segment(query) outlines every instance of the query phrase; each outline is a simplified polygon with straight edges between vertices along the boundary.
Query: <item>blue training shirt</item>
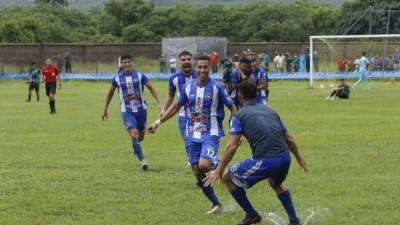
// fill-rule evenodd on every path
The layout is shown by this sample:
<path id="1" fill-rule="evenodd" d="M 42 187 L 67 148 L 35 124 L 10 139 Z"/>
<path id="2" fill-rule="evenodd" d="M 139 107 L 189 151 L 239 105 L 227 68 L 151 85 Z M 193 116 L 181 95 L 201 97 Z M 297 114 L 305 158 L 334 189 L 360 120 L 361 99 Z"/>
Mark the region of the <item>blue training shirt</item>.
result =
<path id="1" fill-rule="evenodd" d="M 188 109 L 188 121 L 186 131 L 186 137 L 194 141 L 198 141 L 200 142 L 210 136 L 216 136 L 220 137 L 224 135 L 222 123 L 225 115 L 224 110 L 224 105 L 230 108 L 233 104 L 232 100 L 228 95 L 222 84 L 210 77 L 203 87 L 199 87 L 197 79 L 185 84 L 182 88 L 180 97 L 178 101 L 179 105 L 183 106 L 187 104 Z"/>
<path id="2" fill-rule="evenodd" d="M 231 135 L 244 135 L 248 141 L 251 147 L 253 159 L 258 159 L 279 154 L 289 150 L 288 146 L 284 138 L 284 135 L 287 131 L 287 129 L 276 112 L 267 106 L 260 103 L 256 100 L 254 100 L 246 103 L 235 113 L 231 120 Z"/>
<path id="3" fill-rule="evenodd" d="M 359 62 L 359 71 L 362 72 L 366 72 L 367 70 L 367 65 L 370 64 L 369 60 L 364 56 L 360 58 L 358 64 Z"/>

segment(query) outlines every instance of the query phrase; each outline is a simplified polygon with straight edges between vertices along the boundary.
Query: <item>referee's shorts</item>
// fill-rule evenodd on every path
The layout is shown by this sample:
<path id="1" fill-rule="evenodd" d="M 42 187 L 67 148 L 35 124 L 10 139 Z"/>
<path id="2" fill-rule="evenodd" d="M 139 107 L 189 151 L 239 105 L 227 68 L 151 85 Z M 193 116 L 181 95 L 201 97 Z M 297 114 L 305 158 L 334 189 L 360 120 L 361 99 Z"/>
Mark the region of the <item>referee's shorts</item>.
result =
<path id="1" fill-rule="evenodd" d="M 49 96 L 50 94 L 50 93 L 54 95 L 56 94 L 57 83 L 55 82 L 53 83 L 47 83 L 45 84 L 46 90 L 46 95 Z"/>

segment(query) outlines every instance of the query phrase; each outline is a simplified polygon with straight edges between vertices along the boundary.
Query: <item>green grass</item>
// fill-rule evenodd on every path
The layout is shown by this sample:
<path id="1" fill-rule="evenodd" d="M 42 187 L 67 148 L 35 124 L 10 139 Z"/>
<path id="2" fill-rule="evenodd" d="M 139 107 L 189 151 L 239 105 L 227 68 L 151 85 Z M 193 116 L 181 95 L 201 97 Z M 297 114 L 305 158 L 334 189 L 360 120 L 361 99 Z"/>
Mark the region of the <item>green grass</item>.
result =
<path id="1" fill-rule="evenodd" d="M 205 216 L 210 204 L 195 185 L 195 181 L 186 163 L 184 145 L 178 134 L 176 117 L 161 127 L 156 135 L 147 135 L 142 145 L 152 170 L 143 173 L 131 151 L 130 142 L 121 122 L 117 94 L 110 106 L 109 121 L 101 122 L 100 117 L 109 83 L 101 82 L 66 81 L 62 90 L 56 94 L 58 115 L 48 115 L 48 105 L 42 90 L 42 98 L 40 102 L 25 103 L 27 84 L 20 80 L 0 80 L 0 224 L 58 224 L 105 224 L 213 224 L 217 225 L 234 224 L 244 215 L 225 188 L 219 182 L 215 188 L 223 204 L 235 205 L 235 211 L 219 215 Z M 372 93 L 360 89 L 352 93 L 350 100 L 325 101 L 328 90 L 306 88 L 307 82 L 278 81 L 271 83 L 270 105 L 279 112 L 290 131 L 295 137 L 309 165 L 310 173 L 305 175 L 294 162 L 285 184 L 291 190 L 300 218 L 306 218 L 307 209 L 313 207 L 329 209 L 329 213 L 317 217 L 314 224 L 329 225 L 399 225 L 400 163 L 400 82 L 371 82 Z M 281 205 L 264 181 L 248 191 L 248 196 L 260 212 L 274 212 L 285 218 Z M 233 160 L 236 162 L 249 156 L 249 147 L 244 143 Z M 152 98 L 148 97 L 150 105 L 148 120 L 153 122 L 157 115 Z M 161 95 L 165 96 L 167 82 L 154 82 Z M 221 149 L 226 144 L 226 136 L 222 140 Z M 327 87 L 330 82 L 321 82 Z M 322 83 L 317 81 L 316 88 Z M 263 224 L 272 224 L 264 220 Z"/>

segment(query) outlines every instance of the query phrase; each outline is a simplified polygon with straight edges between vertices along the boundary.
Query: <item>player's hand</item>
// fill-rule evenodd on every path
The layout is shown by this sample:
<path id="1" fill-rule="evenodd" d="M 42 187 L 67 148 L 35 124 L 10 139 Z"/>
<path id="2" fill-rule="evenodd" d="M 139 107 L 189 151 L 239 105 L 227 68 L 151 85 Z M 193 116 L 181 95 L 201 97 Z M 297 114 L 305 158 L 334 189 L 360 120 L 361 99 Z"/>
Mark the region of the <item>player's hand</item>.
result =
<path id="1" fill-rule="evenodd" d="M 147 128 L 146 129 L 147 132 L 154 134 L 157 128 L 158 128 L 158 124 L 156 123 L 154 123 Z"/>
<path id="2" fill-rule="evenodd" d="M 206 177 L 202 180 L 204 183 L 203 185 L 204 187 L 213 186 L 215 182 L 219 179 L 219 172 L 217 170 L 213 170 L 209 172 Z"/>
<path id="3" fill-rule="evenodd" d="M 297 159 L 298 164 L 302 167 L 305 172 L 308 173 L 308 168 L 306 163 L 303 157 L 301 155 L 300 158 Z"/>
<path id="4" fill-rule="evenodd" d="M 108 114 L 107 110 L 104 110 L 102 116 L 101 117 L 104 122 L 107 118 L 108 120 Z"/>

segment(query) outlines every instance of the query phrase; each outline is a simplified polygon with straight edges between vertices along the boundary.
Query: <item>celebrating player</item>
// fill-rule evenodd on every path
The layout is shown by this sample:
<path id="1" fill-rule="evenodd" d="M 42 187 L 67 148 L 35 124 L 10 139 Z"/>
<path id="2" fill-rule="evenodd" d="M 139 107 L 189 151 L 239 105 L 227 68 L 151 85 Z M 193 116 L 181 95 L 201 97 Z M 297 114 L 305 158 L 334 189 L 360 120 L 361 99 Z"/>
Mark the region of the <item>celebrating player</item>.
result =
<path id="1" fill-rule="evenodd" d="M 246 57 L 242 57 L 239 62 L 239 68 L 234 68 L 230 76 L 230 78 L 229 93 L 236 107 L 239 108 L 238 92 L 238 89 L 242 81 L 244 81 L 248 79 L 250 66 L 250 60 Z"/>
<path id="2" fill-rule="evenodd" d="M 31 64 L 31 68 L 29 74 L 29 86 L 28 99 L 25 101 L 30 102 L 31 100 L 31 94 L 33 89 L 34 89 L 36 93 L 36 98 L 38 102 L 39 100 L 39 95 L 40 77 L 41 72 L 40 70 L 37 66 L 36 62 L 32 62 Z"/>
<path id="3" fill-rule="evenodd" d="M 169 91 L 165 101 L 163 109 L 165 110 L 169 108 L 173 101 L 176 91 L 177 93 L 178 100 L 181 94 L 180 91 L 183 85 L 189 82 L 193 79 L 196 79 L 197 77 L 196 71 L 193 68 L 192 59 L 192 55 L 189 51 L 184 51 L 179 54 L 179 56 L 181 67 L 181 71 L 173 74 L 169 77 L 169 81 L 168 83 L 169 87 Z M 187 117 L 184 105 L 179 111 L 179 115 L 178 124 L 181 135 L 183 139 L 185 137 L 186 129 Z M 161 114 L 161 117 L 165 112 L 164 110 Z"/>
<path id="4" fill-rule="evenodd" d="M 221 177 L 228 190 L 237 202 L 246 213 L 245 218 L 237 225 L 245 225 L 257 223 L 261 221 L 261 217 L 253 207 L 247 197 L 244 188 L 250 188 L 259 181 L 267 179 L 274 190 L 285 209 L 289 217 L 290 225 L 299 225 L 300 223 L 296 213 L 294 205 L 292 201 L 290 192 L 282 186 L 289 170 L 291 160 L 289 150 L 294 154 L 298 162 L 303 169 L 307 172 L 307 167 L 305 161 L 299 152 L 295 140 L 288 132 L 277 113 L 268 107 L 266 107 L 257 101 L 257 86 L 252 82 L 244 82 L 240 85 L 239 96 L 240 100 L 243 105 L 241 109 L 232 117 L 231 124 L 231 133 L 229 141 L 225 148 L 222 160 L 216 169 L 210 172 L 204 180 L 204 186 L 212 186 L 217 179 Z M 239 145 L 242 134 L 246 137 L 251 147 L 252 153 L 251 159 L 244 160 L 230 167 L 227 172 L 223 174 L 225 169 L 233 157 Z"/>
<path id="5" fill-rule="evenodd" d="M 122 118 L 132 142 L 133 151 L 136 155 L 141 164 L 143 170 L 148 170 L 148 164 L 144 159 L 143 151 L 139 142 L 144 139 L 144 131 L 146 126 L 147 114 L 147 104 L 144 98 L 143 93 L 144 86 L 146 86 L 158 104 L 161 111 L 162 108 L 158 95 L 148 79 L 144 74 L 132 69 L 132 57 L 129 55 L 124 55 L 120 57 L 123 70 L 118 73 L 114 78 L 106 98 L 106 102 L 102 116 L 103 121 L 108 118 L 108 114 L 107 110 L 116 89 L 118 88 L 120 99 Z"/>
<path id="6" fill-rule="evenodd" d="M 366 52 L 364 52 L 363 51 L 362 56 L 358 61 L 358 67 L 359 79 L 352 87 L 354 90 L 363 80 L 365 83 L 366 90 L 370 90 L 368 85 L 368 81 L 367 74 L 368 68 L 370 64 L 370 62 L 366 56 Z"/>
<path id="7" fill-rule="evenodd" d="M 60 90 L 62 85 L 61 81 L 60 72 L 59 68 L 53 64 L 52 59 L 48 58 L 46 61 L 46 66 L 42 68 L 41 72 L 43 76 L 42 80 L 45 84 L 46 91 L 46 95 L 47 95 L 49 100 L 50 114 L 56 114 L 55 97 L 57 87 L 57 83 L 58 81 L 59 88 Z"/>
<path id="8" fill-rule="evenodd" d="M 222 84 L 209 77 L 209 73 L 211 68 L 209 55 L 201 55 L 196 59 L 197 78 L 186 84 L 182 87 L 180 96 L 178 102 L 173 105 L 154 123 L 147 130 L 153 134 L 157 128 L 162 123 L 168 120 L 180 110 L 182 106 L 187 105 L 188 115 L 188 120 L 186 128 L 186 136 L 185 140 L 188 159 L 191 165 L 193 172 L 197 179 L 198 185 L 202 188 L 203 192 L 212 203 L 211 210 L 207 212 L 208 214 L 222 211 L 222 206 L 217 197 L 212 187 L 203 187 L 203 181 L 206 173 L 218 164 L 218 151 L 220 139 L 224 134 L 222 123 L 225 115 L 223 104 L 233 113 L 236 112 L 236 108 L 231 99 L 227 94 Z"/>
<path id="9" fill-rule="evenodd" d="M 251 70 L 250 71 L 249 79 L 252 80 L 256 83 L 258 91 L 257 98 L 260 102 L 266 105 L 268 100 L 268 77 L 264 70 L 257 65 L 257 61 L 254 57 L 251 61 L 250 66 Z"/>

